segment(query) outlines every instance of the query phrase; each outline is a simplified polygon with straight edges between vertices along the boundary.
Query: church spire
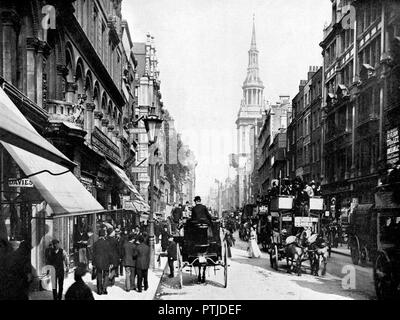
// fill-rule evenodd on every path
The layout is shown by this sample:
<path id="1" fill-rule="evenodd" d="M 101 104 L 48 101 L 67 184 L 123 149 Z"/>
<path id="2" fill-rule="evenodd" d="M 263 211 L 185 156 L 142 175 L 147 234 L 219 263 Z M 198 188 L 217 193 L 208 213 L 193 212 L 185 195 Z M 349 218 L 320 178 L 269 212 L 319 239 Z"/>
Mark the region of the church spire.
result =
<path id="1" fill-rule="evenodd" d="M 261 80 L 259 76 L 258 53 L 259 53 L 256 47 L 256 43 L 255 20 L 255 16 L 253 13 L 253 24 L 252 29 L 251 44 L 250 49 L 248 52 L 248 65 L 247 74 L 246 78 L 244 82 L 244 87 L 253 87 L 254 85 L 259 87 L 263 87 L 263 85 Z"/>
<path id="2" fill-rule="evenodd" d="M 251 45 L 251 49 L 256 49 L 256 40 L 255 25 L 255 14 L 253 14 L 253 25 L 252 34 Z"/>

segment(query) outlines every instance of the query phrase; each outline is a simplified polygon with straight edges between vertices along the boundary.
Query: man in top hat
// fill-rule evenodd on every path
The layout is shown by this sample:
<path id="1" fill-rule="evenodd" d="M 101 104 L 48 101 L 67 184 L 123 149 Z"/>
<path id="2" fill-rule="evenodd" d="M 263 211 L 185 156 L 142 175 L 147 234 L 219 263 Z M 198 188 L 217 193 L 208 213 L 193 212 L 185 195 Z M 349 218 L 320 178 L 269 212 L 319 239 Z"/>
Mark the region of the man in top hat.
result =
<path id="1" fill-rule="evenodd" d="M 202 204 L 201 205 L 201 200 L 200 196 L 196 196 L 194 199 L 195 205 L 192 209 L 192 215 L 191 217 L 192 221 L 196 221 L 198 222 L 205 223 L 210 226 L 212 221 L 212 217 L 207 208 L 207 207 Z"/>
<path id="2" fill-rule="evenodd" d="M 56 275 L 56 289 L 53 290 L 53 296 L 54 300 L 61 300 L 63 291 L 64 277 L 65 273 L 68 273 L 69 269 L 69 261 L 67 253 L 59 246 L 59 242 L 57 239 L 53 239 L 52 242 L 53 249 L 50 254 L 48 258 L 51 265 L 54 266 Z M 58 294 L 57 291 L 57 285 L 58 287 Z"/>
<path id="3" fill-rule="evenodd" d="M 99 229 L 99 239 L 94 243 L 93 248 L 93 264 L 96 270 L 97 286 L 97 292 L 99 295 L 104 294 L 108 294 L 107 291 L 108 281 L 109 269 L 112 264 L 113 260 L 112 251 L 109 243 L 105 237 L 107 232 L 103 229 Z"/>
<path id="4" fill-rule="evenodd" d="M 94 298 L 91 290 L 85 283 L 82 278 L 88 271 L 87 269 L 87 265 L 84 263 L 78 263 L 77 267 L 75 270 L 74 276 L 75 282 L 71 285 L 67 291 L 65 296 L 65 300 L 94 300 Z"/>

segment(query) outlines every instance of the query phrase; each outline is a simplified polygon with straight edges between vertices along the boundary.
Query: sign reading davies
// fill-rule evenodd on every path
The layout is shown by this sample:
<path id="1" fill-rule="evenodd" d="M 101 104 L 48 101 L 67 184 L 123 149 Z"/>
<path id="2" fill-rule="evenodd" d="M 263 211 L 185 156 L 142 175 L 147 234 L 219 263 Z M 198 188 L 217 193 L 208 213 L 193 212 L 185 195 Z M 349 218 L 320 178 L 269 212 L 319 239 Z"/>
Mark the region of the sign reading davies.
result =
<path id="1" fill-rule="evenodd" d="M 91 139 L 93 147 L 107 156 L 117 162 L 120 163 L 121 159 L 119 148 L 119 147 L 114 144 L 107 136 L 96 127 L 92 134 Z"/>
<path id="2" fill-rule="evenodd" d="M 10 178 L 8 181 L 9 188 L 10 187 L 20 187 L 29 188 L 33 188 L 34 186 L 31 180 L 26 178 L 24 179 Z"/>

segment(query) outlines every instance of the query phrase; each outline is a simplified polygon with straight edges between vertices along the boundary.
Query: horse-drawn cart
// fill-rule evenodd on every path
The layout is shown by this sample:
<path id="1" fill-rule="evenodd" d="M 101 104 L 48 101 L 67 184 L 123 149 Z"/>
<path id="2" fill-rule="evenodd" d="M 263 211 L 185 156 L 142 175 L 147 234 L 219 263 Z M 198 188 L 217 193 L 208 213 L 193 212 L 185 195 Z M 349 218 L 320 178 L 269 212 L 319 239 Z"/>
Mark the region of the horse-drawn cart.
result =
<path id="1" fill-rule="evenodd" d="M 183 285 L 183 270 L 188 267 L 192 273 L 192 267 L 199 268 L 199 276 L 200 274 L 201 268 L 214 267 L 214 271 L 219 270 L 217 267 L 222 267 L 224 274 L 224 286 L 226 289 L 228 282 L 228 261 L 227 256 L 228 252 L 227 248 L 227 244 L 222 234 L 221 225 L 219 219 L 212 220 L 211 227 L 206 224 L 189 220 L 183 226 L 184 229 L 183 236 L 174 236 L 174 240 L 177 244 L 177 256 L 179 272 L 180 286 L 182 289 Z"/>

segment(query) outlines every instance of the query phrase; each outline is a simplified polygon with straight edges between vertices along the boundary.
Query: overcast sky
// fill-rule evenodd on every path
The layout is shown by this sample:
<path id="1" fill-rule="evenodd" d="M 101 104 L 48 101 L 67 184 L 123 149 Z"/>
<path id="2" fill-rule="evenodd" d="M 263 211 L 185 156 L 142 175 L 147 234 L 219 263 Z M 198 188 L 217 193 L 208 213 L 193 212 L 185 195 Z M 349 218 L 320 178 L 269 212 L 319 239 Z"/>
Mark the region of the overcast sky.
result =
<path id="1" fill-rule="evenodd" d="M 323 65 L 320 45 L 324 24 L 330 22 L 331 8 L 331 1 L 327 0 L 143 0 L 123 0 L 122 17 L 128 21 L 132 37 L 134 42 L 144 42 L 148 31 L 154 36 L 160 71 L 161 88 L 164 104 L 174 118 L 177 130 L 182 133 L 184 142 L 193 150 L 198 161 L 196 193 L 205 197 L 215 178 L 223 180 L 228 176 L 228 154 L 236 152 L 236 128 L 235 123 L 242 96 L 242 85 L 247 72 L 248 52 L 250 46 L 253 14 L 255 14 L 256 34 L 259 57 L 260 75 L 265 87 L 264 98 L 271 102 L 275 102 L 281 94 L 290 95 L 292 99 L 297 93 L 299 81 L 306 78 L 309 65 Z"/>

